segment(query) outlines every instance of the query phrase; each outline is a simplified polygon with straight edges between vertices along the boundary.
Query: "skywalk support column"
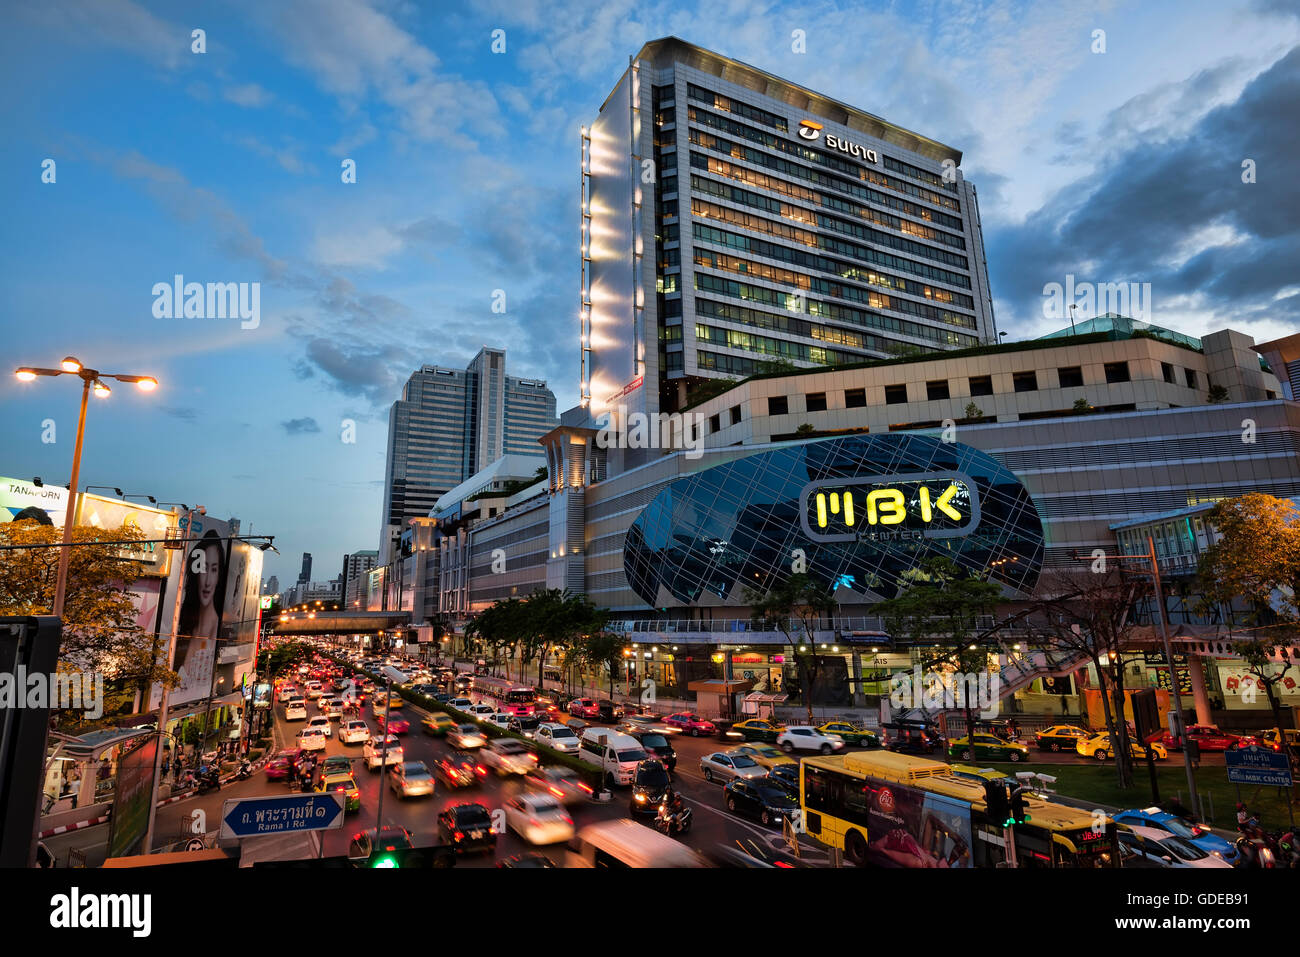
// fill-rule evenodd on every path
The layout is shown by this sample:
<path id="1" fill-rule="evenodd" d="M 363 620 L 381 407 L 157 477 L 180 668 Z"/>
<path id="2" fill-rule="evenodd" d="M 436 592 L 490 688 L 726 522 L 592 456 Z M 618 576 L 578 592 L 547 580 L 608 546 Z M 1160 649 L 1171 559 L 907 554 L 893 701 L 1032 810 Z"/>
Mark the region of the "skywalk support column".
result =
<path id="1" fill-rule="evenodd" d="M 1194 701 L 1197 723 L 1203 725 L 1213 725 L 1212 708 L 1205 685 L 1203 656 L 1188 654 L 1188 666 Z M 1171 677 L 1175 671 L 1171 663 Z"/>

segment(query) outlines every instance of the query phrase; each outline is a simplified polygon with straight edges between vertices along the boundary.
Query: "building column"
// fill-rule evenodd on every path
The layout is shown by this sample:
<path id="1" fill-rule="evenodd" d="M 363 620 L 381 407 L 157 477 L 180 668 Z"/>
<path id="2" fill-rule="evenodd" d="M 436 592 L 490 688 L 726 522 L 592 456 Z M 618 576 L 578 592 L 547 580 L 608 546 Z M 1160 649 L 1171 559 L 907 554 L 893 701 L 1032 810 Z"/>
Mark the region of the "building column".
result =
<path id="1" fill-rule="evenodd" d="M 852 695 L 853 708 L 859 709 L 864 707 L 864 695 L 862 689 L 862 668 L 860 651 L 855 647 L 852 651 L 851 657 L 853 690 Z"/>
<path id="2" fill-rule="evenodd" d="M 1202 656 L 1188 654 L 1188 666 L 1196 713 L 1197 723 L 1203 725 L 1212 725 L 1212 710 L 1204 680 L 1204 669 Z M 1171 667 L 1171 675 L 1175 674 Z"/>

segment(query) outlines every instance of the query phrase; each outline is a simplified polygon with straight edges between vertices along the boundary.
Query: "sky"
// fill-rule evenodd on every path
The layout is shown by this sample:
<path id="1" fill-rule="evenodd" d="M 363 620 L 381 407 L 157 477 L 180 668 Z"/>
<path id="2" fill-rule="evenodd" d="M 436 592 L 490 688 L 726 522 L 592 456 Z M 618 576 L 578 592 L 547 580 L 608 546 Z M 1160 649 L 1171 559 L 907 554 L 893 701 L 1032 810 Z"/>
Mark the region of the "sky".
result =
<path id="1" fill-rule="evenodd" d="M 100 371 L 157 376 L 162 386 L 148 395 L 122 384 L 89 408 L 80 481 L 197 505 L 277 538 L 265 574 L 295 581 L 302 551 L 314 553 L 314 579 L 334 578 L 346 552 L 378 547 L 388 409 L 412 371 L 425 362 L 462 368 L 482 345 L 506 347 L 510 374 L 547 379 L 562 410 L 578 401 L 579 135 L 644 42 L 672 34 L 851 104 L 963 151 L 963 174 L 977 185 L 998 328 L 1020 340 L 1060 327 L 1043 314 L 1043 285 L 1064 280 L 1151 283 L 1152 321 L 1195 335 L 1230 326 L 1262 341 L 1300 329 L 1300 5 L 1291 0 L 1091 2 L 710 2 L 701 4 L 498 0 L 452 4 L 348 0 L 217 0 L 183 5 L 122 0 L 44 0 L 0 10 L 0 183 L 0 312 L 7 365 L 54 365 L 69 352 Z M 0 375 L 0 475 L 67 484 L 76 430 L 78 382 L 70 377 L 23 383 Z M 183 281 L 260 284 L 260 321 L 162 315 L 155 288 Z"/>

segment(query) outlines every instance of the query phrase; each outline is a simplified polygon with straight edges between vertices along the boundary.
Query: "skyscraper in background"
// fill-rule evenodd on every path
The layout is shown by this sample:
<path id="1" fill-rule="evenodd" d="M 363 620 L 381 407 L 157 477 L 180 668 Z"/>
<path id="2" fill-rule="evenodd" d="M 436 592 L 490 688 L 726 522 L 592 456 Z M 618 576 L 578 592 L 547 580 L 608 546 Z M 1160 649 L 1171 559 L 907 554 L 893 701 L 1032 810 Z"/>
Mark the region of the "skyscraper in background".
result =
<path id="1" fill-rule="evenodd" d="M 298 581 L 300 583 L 308 582 L 311 580 L 312 564 L 312 554 L 304 551 L 302 559 L 302 564 Z"/>
<path id="2" fill-rule="evenodd" d="M 507 453 L 540 454 L 539 437 L 556 425 L 556 399 L 543 380 L 523 379 L 506 375 L 505 350 L 484 347 L 463 371 L 428 364 L 412 374 L 390 411 L 379 563 L 389 561 L 389 546 L 407 518 L 426 517 L 440 496 Z"/>

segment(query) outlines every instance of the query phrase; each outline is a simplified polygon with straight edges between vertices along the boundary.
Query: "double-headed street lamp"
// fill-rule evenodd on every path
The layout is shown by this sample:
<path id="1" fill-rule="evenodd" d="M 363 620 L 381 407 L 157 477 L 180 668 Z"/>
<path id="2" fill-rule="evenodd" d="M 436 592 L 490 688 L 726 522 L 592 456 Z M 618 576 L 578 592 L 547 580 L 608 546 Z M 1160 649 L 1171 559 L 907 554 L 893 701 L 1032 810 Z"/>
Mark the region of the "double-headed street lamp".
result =
<path id="1" fill-rule="evenodd" d="M 63 536 L 58 565 L 52 615 L 63 617 L 70 553 L 68 546 L 72 542 L 73 526 L 77 518 L 80 499 L 77 488 L 88 398 L 92 388 L 98 398 L 106 398 L 112 391 L 103 379 L 111 379 L 134 384 L 143 391 L 153 391 L 159 384 L 152 376 L 101 373 L 97 370 L 87 368 L 75 357 L 67 356 L 57 369 L 21 367 L 15 371 L 19 381 L 30 382 L 41 376 L 77 375 L 82 379 L 83 385 L 71 478 L 69 484 L 72 500 L 64 521 Z"/>

